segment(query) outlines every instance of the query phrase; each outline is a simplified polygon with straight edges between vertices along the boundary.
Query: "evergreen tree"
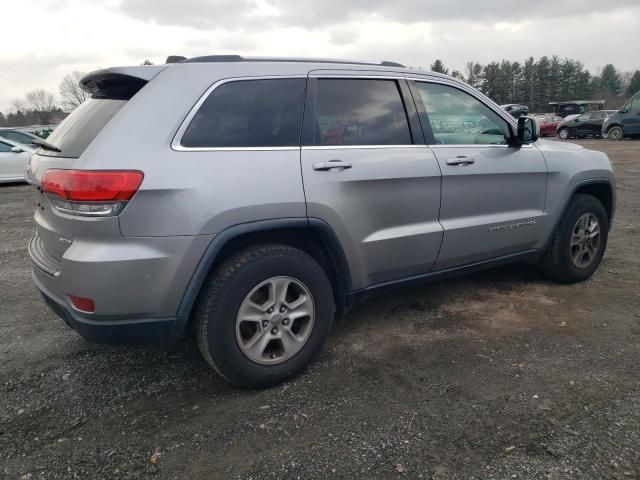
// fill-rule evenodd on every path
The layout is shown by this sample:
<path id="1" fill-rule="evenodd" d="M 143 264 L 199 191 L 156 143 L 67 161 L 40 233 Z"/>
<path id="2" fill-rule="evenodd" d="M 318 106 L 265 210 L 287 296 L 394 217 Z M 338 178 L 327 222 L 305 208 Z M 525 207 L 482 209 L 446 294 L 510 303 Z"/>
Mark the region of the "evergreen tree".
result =
<path id="1" fill-rule="evenodd" d="M 441 59 L 436 59 L 430 66 L 430 70 L 433 72 L 443 73 L 444 74 L 448 74 L 449 72 L 448 67 L 447 69 Z"/>
<path id="2" fill-rule="evenodd" d="M 636 70 L 631 78 L 629 85 L 626 91 L 626 97 L 629 98 L 635 94 L 636 93 L 640 91 L 640 70 Z"/>
<path id="3" fill-rule="evenodd" d="M 613 96 L 617 96 L 621 93 L 622 85 L 622 80 L 620 75 L 612 64 L 607 64 L 603 69 L 600 76 L 601 88 L 604 93 Z"/>

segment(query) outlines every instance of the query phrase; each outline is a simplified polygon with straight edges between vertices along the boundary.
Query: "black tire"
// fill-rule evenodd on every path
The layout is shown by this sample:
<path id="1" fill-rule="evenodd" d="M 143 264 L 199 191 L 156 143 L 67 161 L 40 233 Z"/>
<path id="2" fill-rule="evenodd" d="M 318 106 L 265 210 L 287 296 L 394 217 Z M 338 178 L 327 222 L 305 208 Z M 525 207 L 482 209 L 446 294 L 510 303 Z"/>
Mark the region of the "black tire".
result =
<path id="1" fill-rule="evenodd" d="M 562 140 L 570 138 L 570 132 L 568 128 L 562 128 L 558 130 L 558 134 L 559 138 L 564 139 Z"/>
<path id="2" fill-rule="evenodd" d="M 271 244 L 254 246 L 235 254 L 223 262 L 210 276 L 204 286 L 195 309 L 196 335 L 198 346 L 206 361 L 226 380 L 238 386 L 248 388 L 262 388 L 278 384 L 302 372 L 320 353 L 332 329 L 334 307 L 332 287 L 326 273 L 316 261 L 304 252 L 284 245 Z M 263 281 L 278 276 L 290 277 L 300 281 L 307 287 L 313 298 L 315 314 L 311 333 L 303 347 L 291 358 L 275 365 L 264 365 L 254 362 L 242 352 L 236 337 L 236 318 L 240 307 L 248 294 Z"/>
<path id="3" fill-rule="evenodd" d="M 561 283 L 576 283 L 588 279 L 597 269 L 605 252 L 608 238 L 609 223 L 607 214 L 602 204 L 596 197 L 586 194 L 577 194 L 571 201 L 558 226 L 552 237 L 550 245 L 540 262 L 540 266 L 545 275 Z M 592 213 L 597 218 L 600 229 L 600 237 L 598 247 L 591 263 L 585 268 L 577 267 L 572 258 L 570 244 L 574 228 L 579 219 L 586 213 Z"/>
<path id="4" fill-rule="evenodd" d="M 613 141 L 617 141 L 622 140 L 623 136 L 624 136 L 622 127 L 618 126 L 613 126 L 608 130 L 607 135 L 608 139 Z"/>

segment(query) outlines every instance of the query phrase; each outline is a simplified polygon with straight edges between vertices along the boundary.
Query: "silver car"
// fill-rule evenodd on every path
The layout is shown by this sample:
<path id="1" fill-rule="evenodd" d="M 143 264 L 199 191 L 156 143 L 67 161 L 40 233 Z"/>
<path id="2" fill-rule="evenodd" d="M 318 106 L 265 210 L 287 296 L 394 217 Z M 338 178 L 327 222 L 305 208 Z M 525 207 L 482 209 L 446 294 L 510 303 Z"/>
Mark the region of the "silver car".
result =
<path id="1" fill-rule="evenodd" d="M 92 95 L 58 127 L 33 157 L 27 179 L 37 187 L 36 233 L 29 245 L 35 281 L 49 306 L 83 337 L 102 343 L 166 341 L 193 334 L 206 361 L 226 379 L 240 386 L 259 387 L 276 384 L 302 371 L 319 354 L 331 330 L 333 319 L 367 296 L 392 285 L 431 280 L 514 261 L 535 261 L 554 280 L 569 283 L 585 280 L 594 273 L 604 254 L 615 205 L 615 182 L 607 155 L 572 144 L 539 140 L 536 124 L 530 117 L 515 119 L 480 92 L 449 76 L 406 68 L 391 62 L 376 64 L 333 61 L 209 56 L 152 66 L 117 67 L 90 73 L 80 83 Z"/>
<path id="2" fill-rule="evenodd" d="M 31 156 L 34 150 L 25 145 L 4 138 L 0 138 L 0 183 L 15 182 L 20 182 L 25 180 L 25 173 Z"/>

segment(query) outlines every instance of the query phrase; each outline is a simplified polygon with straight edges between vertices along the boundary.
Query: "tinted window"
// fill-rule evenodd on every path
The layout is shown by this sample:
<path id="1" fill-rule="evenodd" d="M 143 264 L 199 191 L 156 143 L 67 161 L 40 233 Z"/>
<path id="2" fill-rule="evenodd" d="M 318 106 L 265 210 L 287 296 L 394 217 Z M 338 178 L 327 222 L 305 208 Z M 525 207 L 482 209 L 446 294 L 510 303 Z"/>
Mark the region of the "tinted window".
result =
<path id="1" fill-rule="evenodd" d="M 2 142 L 0 142 L 0 152 L 10 152 L 12 147 L 11 145 L 6 144 Z"/>
<path id="2" fill-rule="evenodd" d="M 181 140 L 182 145 L 188 147 L 275 147 L 299 145 L 299 136 L 306 79 L 268 79 L 266 80 L 249 80 L 228 82 L 214 89 L 192 119 Z"/>
<path id="3" fill-rule="evenodd" d="M 315 145 L 404 145 L 411 144 L 412 140 L 405 110 L 397 83 L 393 80 L 357 79 L 318 79 L 316 111 Z"/>
<path id="4" fill-rule="evenodd" d="M 26 134 L 20 132 L 12 131 L 0 131 L 0 136 L 1 136 L 10 140 L 13 140 L 20 143 L 28 145 L 32 143 L 33 138 Z"/>
<path id="5" fill-rule="evenodd" d="M 424 104 L 431 127 L 437 144 L 506 144 L 510 134 L 508 123 L 484 104 L 469 94 L 450 86 L 423 82 L 416 82 L 417 89 Z"/>
<path id="6" fill-rule="evenodd" d="M 126 102 L 126 100 L 100 99 L 91 98 L 86 100 L 69 115 L 63 121 L 60 125 L 56 127 L 46 141 L 63 151 L 57 152 L 40 148 L 39 153 L 45 155 L 71 157 L 79 157 L 86 148 Z"/>

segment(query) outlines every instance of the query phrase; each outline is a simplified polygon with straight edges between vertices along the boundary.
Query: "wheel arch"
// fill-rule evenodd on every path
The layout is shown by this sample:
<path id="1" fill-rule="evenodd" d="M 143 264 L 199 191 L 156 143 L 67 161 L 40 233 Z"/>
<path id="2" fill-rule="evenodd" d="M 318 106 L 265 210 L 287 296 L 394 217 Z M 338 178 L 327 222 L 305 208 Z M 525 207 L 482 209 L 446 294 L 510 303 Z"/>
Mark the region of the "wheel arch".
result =
<path id="1" fill-rule="evenodd" d="M 347 309 L 348 294 L 352 288 L 350 271 L 343 249 L 333 229 L 324 221 L 311 218 L 290 218 L 259 221 L 241 224 L 226 229 L 216 235 L 205 251 L 189 282 L 178 308 L 176 327 L 176 334 L 180 336 L 184 335 L 192 311 L 207 277 L 223 260 L 238 251 L 253 245 L 269 243 L 280 243 L 302 250 L 316 260 L 326 272 L 334 291 L 334 300 L 339 315 Z"/>
<path id="2" fill-rule="evenodd" d="M 615 210 L 615 194 L 611 182 L 605 178 L 599 178 L 597 179 L 583 180 L 574 185 L 569 195 L 568 194 L 560 213 L 556 219 L 547 241 L 547 248 L 553 237 L 553 234 L 557 229 L 566 213 L 574 197 L 579 194 L 588 194 L 593 196 L 600 200 L 606 210 L 609 226 L 611 227 Z"/>

